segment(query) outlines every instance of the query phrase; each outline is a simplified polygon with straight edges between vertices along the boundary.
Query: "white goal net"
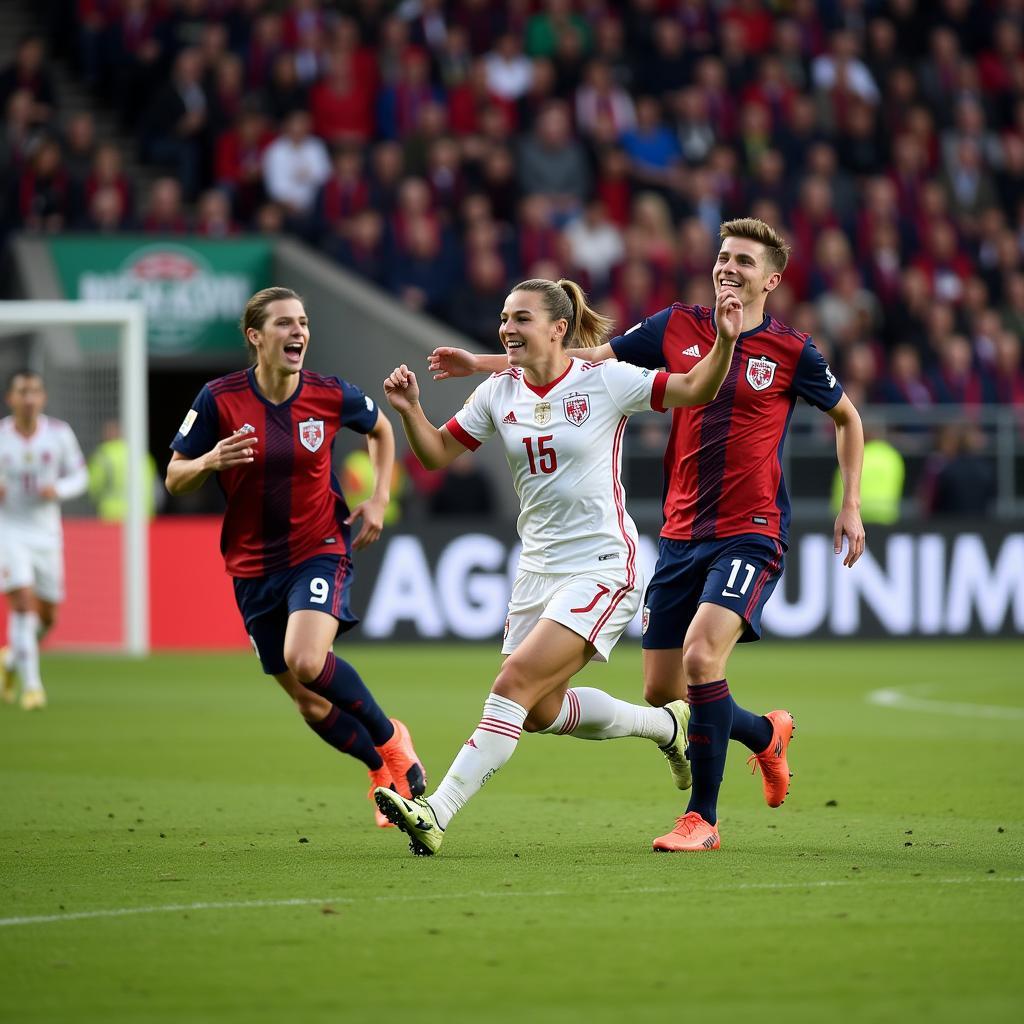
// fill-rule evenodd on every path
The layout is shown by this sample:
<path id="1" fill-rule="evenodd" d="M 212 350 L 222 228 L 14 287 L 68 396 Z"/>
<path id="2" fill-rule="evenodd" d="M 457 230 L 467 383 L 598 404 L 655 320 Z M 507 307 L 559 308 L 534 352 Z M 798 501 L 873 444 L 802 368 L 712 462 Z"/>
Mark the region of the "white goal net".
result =
<path id="1" fill-rule="evenodd" d="M 65 505 L 65 557 L 68 574 L 66 603 L 53 638 L 57 646 L 116 649 L 138 656 L 149 650 L 148 504 L 145 466 L 148 442 L 146 323 L 143 305 L 128 302 L 38 301 L 0 301 L 0 383 L 19 367 L 42 373 L 47 392 L 47 413 L 70 423 L 87 459 L 104 438 L 105 425 L 117 422 L 127 446 L 126 513 L 122 522 L 101 524 L 92 519 L 95 507 L 85 498 Z"/>

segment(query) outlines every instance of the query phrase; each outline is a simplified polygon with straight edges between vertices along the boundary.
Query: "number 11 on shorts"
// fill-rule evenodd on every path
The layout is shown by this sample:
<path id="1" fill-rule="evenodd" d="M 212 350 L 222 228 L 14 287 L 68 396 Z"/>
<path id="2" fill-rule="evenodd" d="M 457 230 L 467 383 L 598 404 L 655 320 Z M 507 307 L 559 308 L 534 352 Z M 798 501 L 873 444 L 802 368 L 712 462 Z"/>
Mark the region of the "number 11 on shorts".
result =
<path id="1" fill-rule="evenodd" d="M 745 563 L 740 559 L 731 559 L 732 568 L 726 586 L 722 592 L 722 596 L 730 598 L 736 598 L 745 594 L 751 582 L 756 571 L 755 566 L 749 563 Z M 734 590 L 741 568 L 745 569 L 745 576 L 738 591 Z"/>

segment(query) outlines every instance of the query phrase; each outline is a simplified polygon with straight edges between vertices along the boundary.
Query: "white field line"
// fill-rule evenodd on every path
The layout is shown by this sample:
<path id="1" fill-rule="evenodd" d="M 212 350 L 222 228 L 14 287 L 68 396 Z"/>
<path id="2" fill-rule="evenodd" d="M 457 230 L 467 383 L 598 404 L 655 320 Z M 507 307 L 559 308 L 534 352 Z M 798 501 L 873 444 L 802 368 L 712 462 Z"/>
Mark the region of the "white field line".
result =
<path id="1" fill-rule="evenodd" d="M 900 710 L 979 718 L 1019 720 L 1024 719 L 1024 708 L 1019 707 L 944 701 L 908 695 L 895 688 L 886 688 L 872 691 L 866 697 L 867 702 L 880 706 Z"/>
<path id="2" fill-rule="evenodd" d="M 370 903 L 403 903 L 443 901 L 557 898 L 577 898 L 578 892 L 569 890 L 529 891 L 478 891 L 444 894 L 409 894 L 381 895 L 358 898 L 338 896 L 334 897 L 186 903 L 154 906 L 115 908 L 57 914 L 0 918 L 0 927 L 7 927 L 167 913 L 184 913 L 215 910 L 237 910 L 305 906 L 355 905 Z M 861 879 L 845 879 L 792 882 L 741 883 L 717 887 L 701 887 L 703 893 L 727 893 L 741 891 L 807 890 L 831 888 L 900 885 L 940 885 L 1015 884 L 1024 882 L 1024 876 L 998 877 L 981 876 L 952 878 L 918 878 L 897 880 Z M 660 895 L 679 894 L 677 887 L 641 887 L 606 891 L 604 896 Z"/>

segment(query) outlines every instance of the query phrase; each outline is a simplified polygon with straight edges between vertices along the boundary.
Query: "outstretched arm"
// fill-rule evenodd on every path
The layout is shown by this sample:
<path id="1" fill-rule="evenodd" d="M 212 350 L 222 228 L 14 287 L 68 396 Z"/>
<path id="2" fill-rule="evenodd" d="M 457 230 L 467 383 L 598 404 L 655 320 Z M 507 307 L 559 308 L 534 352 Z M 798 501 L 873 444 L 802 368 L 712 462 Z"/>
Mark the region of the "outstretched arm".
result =
<path id="1" fill-rule="evenodd" d="M 743 309 L 741 302 L 732 289 L 724 288 L 717 295 L 715 323 L 719 326 L 715 343 L 710 353 L 687 372 L 670 374 L 663 401 L 666 407 L 693 406 L 706 404 L 715 398 L 729 370 L 732 360 L 736 342 L 742 329 Z"/>
<path id="2" fill-rule="evenodd" d="M 384 380 L 384 390 L 389 403 L 401 416 L 404 429 L 411 448 L 416 457 L 424 468 L 432 470 L 445 467 L 467 450 L 447 429 L 435 427 L 427 418 L 419 402 L 419 389 L 415 374 L 403 363 Z"/>
<path id="3" fill-rule="evenodd" d="M 843 488 L 843 500 L 834 527 L 834 551 L 841 554 L 843 537 L 847 539 L 847 552 L 842 564 L 850 568 L 858 559 L 865 549 L 865 532 L 860 513 L 860 486 L 863 462 L 864 442 L 862 423 L 856 407 L 845 393 L 837 404 L 828 413 L 836 425 L 837 456 Z"/>
<path id="4" fill-rule="evenodd" d="M 461 348 L 445 347 L 437 347 L 428 357 L 428 369 L 436 380 L 465 377 L 475 374 L 493 373 L 500 372 L 508 367 L 507 357 L 503 354 L 477 354 Z M 616 357 L 609 343 L 593 348 L 567 350 L 570 357 L 585 359 L 594 362 L 599 362 Z"/>

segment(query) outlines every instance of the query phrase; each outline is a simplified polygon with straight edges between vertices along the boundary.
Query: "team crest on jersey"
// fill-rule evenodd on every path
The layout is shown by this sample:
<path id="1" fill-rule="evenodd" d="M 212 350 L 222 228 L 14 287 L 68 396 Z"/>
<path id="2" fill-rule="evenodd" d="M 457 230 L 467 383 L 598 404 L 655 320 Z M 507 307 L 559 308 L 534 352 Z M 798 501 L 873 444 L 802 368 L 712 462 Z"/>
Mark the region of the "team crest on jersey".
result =
<path id="1" fill-rule="evenodd" d="M 325 436 L 324 421 L 311 419 L 299 423 L 298 428 L 300 443 L 308 450 L 312 452 L 318 451 L 322 444 Z"/>
<path id="2" fill-rule="evenodd" d="M 644 606 L 642 614 L 642 634 L 646 635 L 649 626 L 650 616 L 650 607 Z"/>
<path id="3" fill-rule="evenodd" d="M 762 391 L 768 388 L 773 382 L 776 368 L 778 364 L 762 356 L 762 357 L 749 359 L 747 363 L 746 378 L 748 382 L 755 391 Z"/>
<path id="4" fill-rule="evenodd" d="M 589 395 L 574 393 L 563 398 L 564 413 L 567 420 L 577 426 L 581 426 L 589 417 L 591 409 L 589 399 Z"/>
<path id="5" fill-rule="evenodd" d="M 535 406 L 534 418 L 536 425 L 543 426 L 550 422 L 551 416 L 551 404 L 548 402 L 538 402 Z"/>

